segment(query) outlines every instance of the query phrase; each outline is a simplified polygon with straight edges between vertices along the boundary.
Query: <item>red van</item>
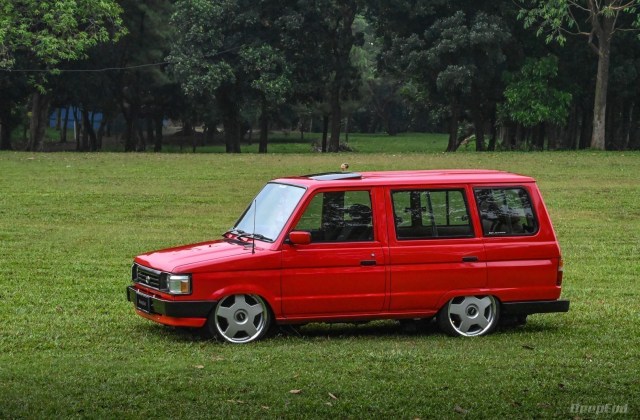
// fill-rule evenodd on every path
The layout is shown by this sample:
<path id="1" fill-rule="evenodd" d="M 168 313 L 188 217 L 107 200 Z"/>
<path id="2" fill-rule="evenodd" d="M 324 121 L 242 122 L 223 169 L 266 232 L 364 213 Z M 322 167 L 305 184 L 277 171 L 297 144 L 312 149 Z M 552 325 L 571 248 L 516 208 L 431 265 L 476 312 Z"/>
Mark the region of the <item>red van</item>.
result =
<path id="1" fill-rule="evenodd" d="M 436 317 L 439 327 L 449 335 L 478 336 L 492 332 L 500 319 L 523 324 L 528 314 L 569 311 L 569 301 L 560 299 L 563 270 L 562 257 L 552 225 L 534 178 L 499 171 L 479 170 L 356 172 L 327 173 L 276 179 L 266 184 L 232 228 L 218 240 L 151 252 L 137 256 L 132 267 L 133 284 L 127 288 L 127 296 L 140 316 L 168 326 L 200 328 L 230 343 L 247 343 L 261 338 L 274 324 L 301 324 L 311 322 L 347 322 L 380 319 L 418 320 Z"/>

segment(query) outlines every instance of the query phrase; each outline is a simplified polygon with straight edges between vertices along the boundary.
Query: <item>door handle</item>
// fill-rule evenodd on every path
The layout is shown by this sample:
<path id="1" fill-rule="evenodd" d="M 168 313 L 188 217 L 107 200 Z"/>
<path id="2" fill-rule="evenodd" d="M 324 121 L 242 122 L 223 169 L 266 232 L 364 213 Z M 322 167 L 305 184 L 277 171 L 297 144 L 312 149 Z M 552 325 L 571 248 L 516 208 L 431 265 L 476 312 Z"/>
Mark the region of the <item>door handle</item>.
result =
<path id="1" fill-rule="evenodd" d="M 362 260 L 360 263 L 361 266 L 373 266 L 377 264 L 376 261 L 377 260 Z"/>
<path id="2" fill-rule="evenodd" d="M 463 263 L 464 262 L 476 262 L 480 259 L 476 256 L 466 256 L 462 258 Z"/>

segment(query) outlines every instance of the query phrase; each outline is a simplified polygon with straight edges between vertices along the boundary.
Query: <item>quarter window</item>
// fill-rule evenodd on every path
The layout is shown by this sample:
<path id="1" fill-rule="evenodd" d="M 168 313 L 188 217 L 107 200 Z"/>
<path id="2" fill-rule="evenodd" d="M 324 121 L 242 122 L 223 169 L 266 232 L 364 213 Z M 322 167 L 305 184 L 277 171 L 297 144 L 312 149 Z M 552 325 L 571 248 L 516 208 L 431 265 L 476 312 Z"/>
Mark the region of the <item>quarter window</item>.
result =
<path id="1" fill-rule="evenodd" d="M 320 193 L 314 196 L 294 229 L 311 232 L 312 242 L 350 242 L 373 241 L 374 237 L 373 221 L 370 195 L 368 191 L 341 191 Z"/>
<path id="2" fill-rule="evenodd" d="M 475 190 L 475 196 L 482 223 L 484 236 L 534 235 L 538 229 L 538 223 L 534 213 L 529 195 L 524 188 L 484 188 Z"/>
<path id="3" fill-rule="evenodd" d="M 473 235 L 467 204 L 463 190 L 413 190 L 411 191 L 396 191 L 392 192 L 394 211 L 396 234 L 397 239 L 419 239 L 469 237 Z"/>

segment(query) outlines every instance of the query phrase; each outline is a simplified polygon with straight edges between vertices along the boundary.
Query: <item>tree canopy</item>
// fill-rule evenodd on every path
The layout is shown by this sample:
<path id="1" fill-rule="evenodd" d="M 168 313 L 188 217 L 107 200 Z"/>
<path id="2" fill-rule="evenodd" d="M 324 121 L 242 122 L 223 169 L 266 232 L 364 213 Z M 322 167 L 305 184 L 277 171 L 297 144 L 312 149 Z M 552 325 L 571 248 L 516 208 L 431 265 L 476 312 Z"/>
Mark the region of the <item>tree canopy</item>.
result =
<path id="1" fill-rule="evenodd" d="M 455 151 L 463 142 L 471 142 L 477 151 L 520 148 L 569 148 L 624 149 L 640 147 L 640 108 L 637 104 L 640 42 L 637 36 L 639 0 L 574 1 L 558 0 L 481 1 L 445 0 L 279 0 L 100 0 L 59 0 L 51 3 L 34 0 L 0 0 L 0 149 L 19 147 L 38 150 L 52 109 L 73 109 L 78 126 L 75 145 L 77 150 L 101 150 L 103 137 L 117 131 L 124 151 L 162 150 L 163 124 L 169 118 L 182 125 L 182 134 L 198 142 L 224 142 L 227 152 L 240 153 L 243 143 L 252 141 L 253 128 L 260 133 L 259 152 L 267 152 L 269 131 L 278 129 L 321 132 L 318 149 L 329 152 L 344 150 L 349 131 L 387 131 L 390 141 L 401 131 L 437 131 L 449 133 L 448 151 Z M 26 140 L 14 129 L 29 126 Z M 193 134 L 195 125 L 203 128 L 203 135 Z M 98 112 L 102 117 L 99 124 L 92 121 Z M 66 129 L 59 140 L 66 143 Z"/>

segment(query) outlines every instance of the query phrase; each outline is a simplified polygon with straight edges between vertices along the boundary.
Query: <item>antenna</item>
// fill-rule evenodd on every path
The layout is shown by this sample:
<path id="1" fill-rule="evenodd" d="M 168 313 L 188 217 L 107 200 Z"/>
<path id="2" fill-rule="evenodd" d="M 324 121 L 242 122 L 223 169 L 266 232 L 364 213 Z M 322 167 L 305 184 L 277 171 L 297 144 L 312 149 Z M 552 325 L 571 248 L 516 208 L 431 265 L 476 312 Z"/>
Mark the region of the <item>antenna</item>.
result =
<path id="1" fill-rule="evenodd" d="M 254 199 L 254 208 L 253 223 L 252 242 L 252 254 L 255 254 L 255 239 L 256 222 L 257 204 L 257 199 Z"/>

